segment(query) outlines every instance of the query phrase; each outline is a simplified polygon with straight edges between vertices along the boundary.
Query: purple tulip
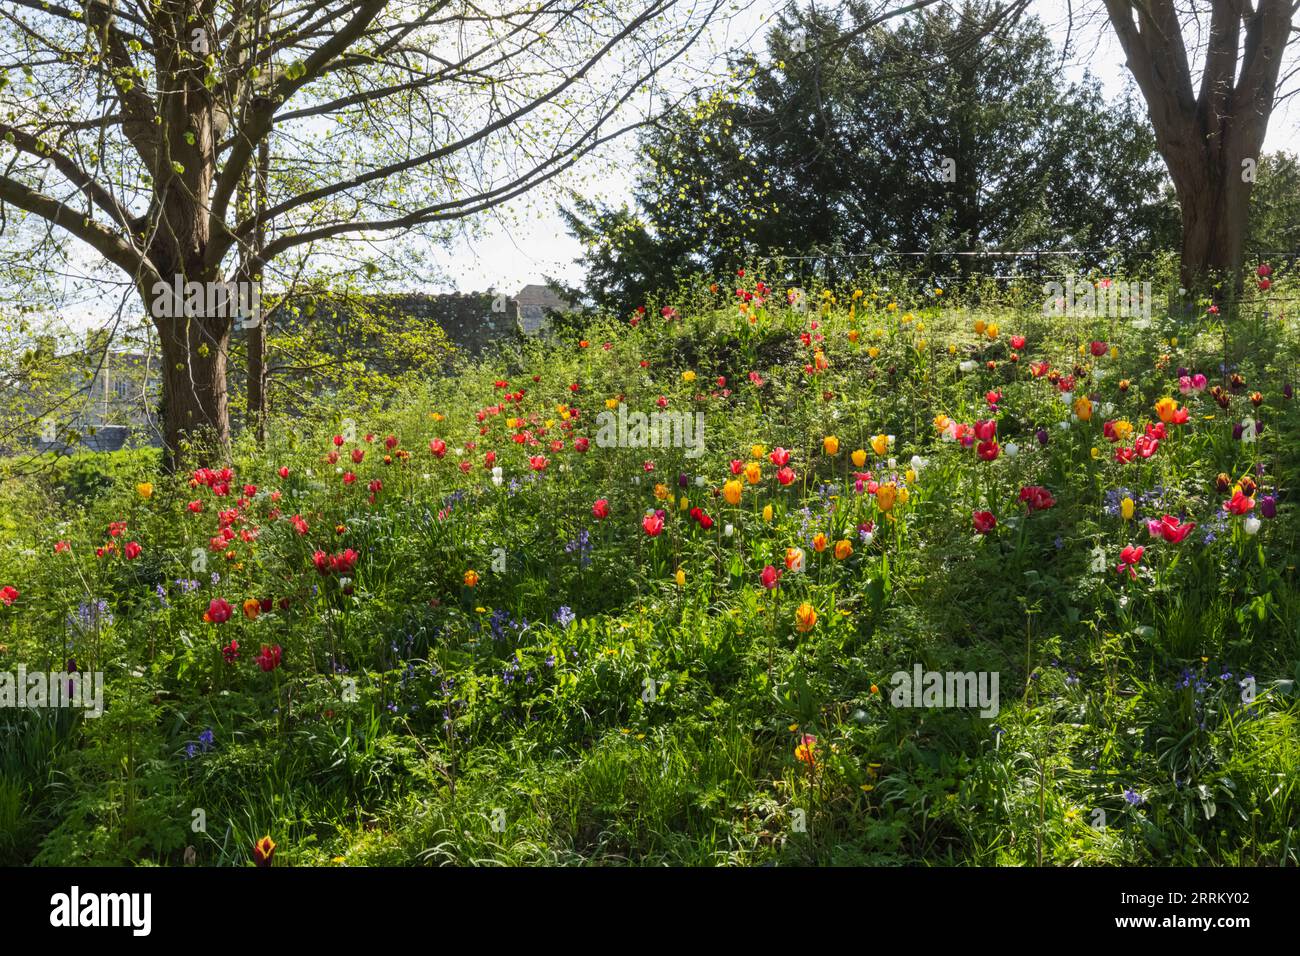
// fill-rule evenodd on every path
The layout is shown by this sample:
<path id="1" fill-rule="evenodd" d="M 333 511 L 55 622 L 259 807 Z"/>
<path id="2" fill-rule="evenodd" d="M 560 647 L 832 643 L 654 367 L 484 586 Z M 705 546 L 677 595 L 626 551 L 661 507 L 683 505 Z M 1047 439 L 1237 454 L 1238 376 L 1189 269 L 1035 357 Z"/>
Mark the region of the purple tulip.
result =
<path id="1" fill-rule="evenodd" d="M 1037 439 L 1042 446 L 1046 446 L 1049 441 L 1049 431 L 1045 428 L 1038 428 L 1036 435 Z"/>
<path id="2" fill-rule="evenodd" d="M 1260 497 L 1259 504 L 1259 510 L 1261 515 L 1265 518 L 1271 519 L 1276 516 L 1276 498 L 1272 495 Z"/>

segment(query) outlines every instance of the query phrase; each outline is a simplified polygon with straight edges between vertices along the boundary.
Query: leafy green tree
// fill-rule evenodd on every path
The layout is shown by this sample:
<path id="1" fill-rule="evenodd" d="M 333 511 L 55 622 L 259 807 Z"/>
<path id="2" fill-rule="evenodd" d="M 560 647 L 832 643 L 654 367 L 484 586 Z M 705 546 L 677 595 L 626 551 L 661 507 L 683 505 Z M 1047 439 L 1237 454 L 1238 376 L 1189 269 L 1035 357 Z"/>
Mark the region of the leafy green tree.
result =
<path id="1" fill-rule="evenodd" d="M 971 261 L 945 258 L 940 253 L 1008 248 L 1107 249 L 1129 252 L 1154 246 L 1168 233 L 1174 207 L 1161 193 L 1163 176 L 1150 127 L 1130 99 L 1107 103 L 1096 80 L 1064 85 L 1050 40 L 1036 19 L 1012 19 L 1001 6 L 971 1 L 960 8 L 929 7 L 891 26 L 856 29 L 841 13 L 789 6 L 767 35 L 767 57 L 745 57 L 732 63 L 734 82 L 676 111 L 644 135 L 648 167 L 634 188 L 635 208 L 609 209 L 576 200 L 564 212 L 574 235 L 584 244 L 590 294 L 599 304 L 622 304 L 673 284 L 678 273 L 691 267 L 722 271 L 758 254 L 823 252 L 861 255 L 879 247 L 935 252 L 921 267 L 929 269 Z"/>

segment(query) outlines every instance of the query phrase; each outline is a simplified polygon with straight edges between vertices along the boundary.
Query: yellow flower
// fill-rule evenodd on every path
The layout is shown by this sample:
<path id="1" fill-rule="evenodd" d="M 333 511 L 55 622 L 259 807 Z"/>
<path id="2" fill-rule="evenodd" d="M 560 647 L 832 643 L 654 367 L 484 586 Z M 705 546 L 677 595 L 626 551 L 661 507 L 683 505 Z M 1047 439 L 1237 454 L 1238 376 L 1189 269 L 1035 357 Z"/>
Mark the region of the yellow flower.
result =
<path id="1" fill-rule="evenodd" d="M 617 398 L 609 398 L 605 400 L 606 408 L 612 410 L 617 409 L 619 402 Z"/>
<path id="2" fill-rule="evenodd" d="M 859 341 L 860 336 L 860 332 L 856 329 L 849 330 L 848 337 L 849 341 L 855 343 Z"/>
<path id="3" fill-rule="evenodd" d="M 1168 424 L 1173 421 L 1177 408 L 1177 404 L 1175 400 L 1170 397 L 1164 397 L 1156 402 L 1154 406 L 1158 416 L 1162 422 Z"/>
<path id="4" fill-rule="evenodd" d="M 878 357 L 881 351 L 879 347 L 874 346 L 870 346 L 867 350 L 869 357 L 873 359 Z"/>
<path id="5" fill-rule="evenodd" d="M 773 519 L 773 508 L 771 504 L 764 505 L 762 512 L 762 518 L 766 523 L 770 523 Z"/>
<path id="6" fill-rule="evenodd" d="M 246 618 L 250 620 L 255 620 L 261 612 L 261 605 L 257 598 L 249 598 L 244 601 L 242 607 L 243 612 Z"/>
<path id="7" fill-rule="evenodd" d="M 862 449 L 858 449 L 851 453 L 851 459 L 854 466 L 861 469 L 865 464 L 866 458 L 866 452 Z"/>
<path id="8" fill-rule="evenodd" d="M 750 451 L 752 458 L 761 459 L 766 453 L 765 447 L 761 444 L 753 444 Z"/>
<path id="9" fill-rule="evenodd" d="M 683 372 L 681 377 L 683 382 L 688 383 L 694 382 L 696 379 L 696 374 L 693 370 L 688 370 Z"/>
<path id="10" fill-rule="evenodd" d="M 814 536 L 812 543 L 815 551 L 819 553 L 823 552 L 826 548 L 828 544 L 828 540 L 825 534 L 820 532 Z"/>
<path id="11" fill-rule="evenodd" d="M 987 326 L 983 319 L 977 319 L 973 325 L 973 331 L 977 334 L 983 334 Z"/>
<path id="12" fill-rule="evenodd" d="M 676 584 L 680 587 L 684 587 L 686 583 L 686 575 L 684 569 L 679 568 L 676 572 L 675 578 Z"/>
<path id="13" fill-rule="evenodd" d="M 682 496 L 679 502 L 679 510 L 685 511 L 689 509 L 690 503 L 686 496 Z"/>
<path id="14" fill-rule="evenodd" d="M 739 504 L 742 496 L 743 486 L 741 482 L 735 478 L 727 481 L 724 485 L 723 490 L 723 495 L 728 504 L 735 506 Z"/>
<path id="15" fill-rule="evenodd" d="M 1118 441 L 1126 441 L 1133 435 L 1134 427 L 1130 421 L 1121 419 L 1112 423 L 1112 430 Z"/>
<path id="16" fill-rule="evenodd" d="M 1120 512 L 1123 519 L 1127 521 L 1132 519 L 1135 511 L 1135 501 L 1130 497 L 1124 497 L 1120 503 Z"/>
<path id="17" fill-rule="evenodd" d="M 756 461 L 752 461 L 746 464 L 744 473 L 747 481 L 751 484 L 757 484 L 761 479 L 761 465 Z"/>
<path id="18" fill-rule="evenodd" d="M 878 456 L 883 456 L 887 454 L 889 446 L 889 440 L 887 435 L 883 434 L 879 434 L 872 438 L 870 443 L 873 450 Z"/>
<path id="19" fill-rule="evenodd" d="M 811 604 L 804 602 L 798 608 L 795 613 L 796 627 L 800 633 L 806 633 L 812 630 L 816 623 L 817 619 L 817 613 Z"/>
<path id="20" fill-rule="evenodd" d="M 888 311 L 895 311 L 899 308 L 896 302 L 890 302 L 886 307 Z"/>
<path id="21" fill-rule="evenodd" d="M 151 498 L 154 489 L 152 484 L 147 482 L 137 484 L 136 489 L 141 498 L 147 499 Z"/>
<path id="22" fill-rule="evenodd" d="M 905 482 L 909 484 L 915 483 L 918 475 L 914 469 L 909 468 L 905 473 L 904 478 Z"/>
<path id="23" fill-rule="evenodd" d="M 671 492 L 666 485 L 662 483 L 657 483 L 654 489 L 654 494 L 657 500 L 667 500 L 670 496 Z"/>
<path id="24" fill-rule="evenodd" d="M 1097 459 L 1101 457 L 1101 452 L 1099 448 L 1094 445 L 1090 450 L 1090 454 L 1093 459 Z"/>
<path id="25" fill-rule="evenodd" d="M 467 570 L 464 574 L 463 579 L 465 586 L 472 588 L 478 584 L 480 577 L 476 571 L 472 570 Z"/>
<path id="26" fill-rule="evenodd" d="M 842 539 L 836 542 L 834 549 L 834 557 L 838 560 L 843 560 L 853 554 L 853 548 L 851 542 L 847 539 Z"/>
<path id="27" fill-rule="evenodd" d="M 438 412 L 432 412 L 431 415 L 432 421 L 439 422 L 443 421 L 445 416 Z"/>
<path id="28" fill-rule="evenodd" d="M 879 485 L 876 494 L 877 504 L 881 511 L 888 513 L 892 510 L 899 495 L 899 490 L 892 482 Z"/>
<path id="29" fill-rule="evenodd" d="M 1073 407 L 1074 413 L 1081 421 L 1089 421 L 1093 413 L 1093 404 L 1087 397 L 1081 396 L 1075 400 Z"/>
<path id="30" fill-rule="evenodd" d="M 986 328 L 986 334 L 989 339 L 993 340 L 997 338 L 999 334 L 999 326 L 995 323 L 990 323 Z"/>
<path id="31" fill-rule="evenodd" d="M 823 448 L 825 453 L 830 456 L 837 455 L 839 450 L 839 441 L 837 437 L 833 435 L 824 436 L 823 443 Z"/>

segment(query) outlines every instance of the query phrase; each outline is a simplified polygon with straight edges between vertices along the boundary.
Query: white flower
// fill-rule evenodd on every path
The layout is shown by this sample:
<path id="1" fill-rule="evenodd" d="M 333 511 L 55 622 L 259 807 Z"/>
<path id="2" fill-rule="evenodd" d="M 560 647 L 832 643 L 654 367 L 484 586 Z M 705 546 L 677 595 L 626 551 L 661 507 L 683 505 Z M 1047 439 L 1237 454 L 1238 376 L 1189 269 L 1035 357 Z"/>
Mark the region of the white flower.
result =
<path id="1" fill-rule="evenodd" d="M 1003 450 L 1008 457 L 1013 457 L 1019 453 L 1019 446 L 1013 442 L 1005 445 Z"/>
<path id="2" fill-rule="evenodd" d="M 1106 402 L 1108 403 L 1103 403 L 1099 406 L 1099 410 L 1103 418 L 1110 418 L 1116 411 L 1115 407 L 1112 403 Z"/>
<path id="3" fill-rule="evenodd" d="M 928 465 L 928 459 L 921 458 L 919 455 L 914 455 L 911 459 L 910 463 L 913 471 L 919 474 L 924 467 Z"/>
<path id="4" fill-rule="evenodd" d="M 503 482 L 503 470 L 502 466 L 494 466 L 492 469 L 491 475 L 494 485 L 500 486 Z"/>
<path id="5" fill-rule="evenodd" d="M 1072 392 L 1064 392 L 1060 393 L 1060 401 L 1067 406 L 1072 404 L 1074 396 Z"/>
<path id="6" fill-rule="evenodd" d="M 1068 420 L 1058 423 L 1058 427 L 1063 431 L 1069 430 L 1071 426 L 1071 422 Z"/>
<path id="7" fill-rule="evenodd" d="M 697 476 L 695 479 L 695 483 L 697 487 L 704 487 L 706 484 L 706 479 L 702 476 Z"/>
<path id="8" fill-rule="evenodd" d="M 1243 522 L 1243 530 L 1249 535 L 1255 535 L 1260 529 L 1262 524 L 1261 520 L 1253 516 L 1247 516 Z"/>
<path id="9" fill-rule="evenodd" d="M 874 531 L 869 532 L 863 532 L 860 536 L 864 546 L 869 546 L 872 542 L 874 538 Z"/>
<path id="10" fill-rule="evenodd" d="M 734 526 L 729 523 L 724 526 L 724 536 L 729 537 L 733 536 L 734 530 Z"/>
<path id="11" fill-rule="evenodd" d="M 977 363 L 972 360 L 966 360 L 959 363 L 959 370 L 964 373 L 968 373 L 974 371 L 977 367 Z"/>
<path id="12" fill-rule="evenodd" d="M 890 457 L 887 462 L 887 465 L 889 469 L 893 470 L 897 468 L 897 459 L 893 457 Z"/>
<path id="13" fill-rule="evenodd" d="M 421 478 L 424 481 L 429 481 L 431 476 L 430 473 L 422 473 Z"/>

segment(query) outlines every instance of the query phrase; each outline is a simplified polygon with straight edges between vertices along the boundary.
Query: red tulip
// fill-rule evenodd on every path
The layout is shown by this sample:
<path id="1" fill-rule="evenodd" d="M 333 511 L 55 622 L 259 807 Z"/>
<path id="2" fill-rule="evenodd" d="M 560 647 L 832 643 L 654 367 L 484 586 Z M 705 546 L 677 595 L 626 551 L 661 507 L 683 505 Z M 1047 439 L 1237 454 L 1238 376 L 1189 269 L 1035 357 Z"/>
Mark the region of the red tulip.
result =
<path id="1" fill-rule="evenodd" d="M 127 560 L 133 560 L 141 554 L 142 548 L 136 541 L 130 541 L 123 547 L 124 555 Z"/>
<path id="2" fill-rule="evenodd" d="M 446 442 L 438 438 L 430 439 L 429 446 L 429 450 L 436 457 L 440 459 L 445 456 L 447 449 Z"/>
<path id="3" fill-rule="evenodd" d="M 1161 521 L 1152 520 L 1148 522 L 1148 530 L 1151 535 L 1161 537 L 1169 543 L 1180 544 L 1195 527 L 1195 523 L 1190 522 L 1182 524 L 1173 516 L 1165 515 Z"/>
<path id="4" fill-rule="evenodd" d="M 986 535 L 992 531 L 997 526 L 997 521 L 991 511 L 977 511 L 973 513 L 972 518 L 975 529 L 980 535 Z"/>
<path id="5" fill-rule="evenodd" d="M 1223 509 L 1235 515 L 1239 516 L 1244 515 L 1255 507 L 1255 503 L 1254 499 L 1245 495 L 1240 491 L 1236 491 L 1230 500 L 1223 502 Z"/>
<path id="6" fill-rule="evenodd" d="M 664 525 L 664 520 L 657 512 L 644 516 L 642 524 L 645 531 L 650 537 L 657 537 L 663 529 Z"/>
<path id="7" fill-rule="evenodd" d="M 782 447 L 778 447 L 770 453 L 769 457 L 772 463 L 779 467 L 787 465 L 790 459 L 790 452 Z"/>
<path id="8" fill-rule="evenodd" d="M 1055 505 L 1055 500 L 1048 489 L 1040 486 L 1027 486 L 1022 488 L 1019 494 L 1019 501 L 1026 503 L 1029 512 L 1049 509 Z"/>
<path id="9" fill-rule="evenodd" d="M 794 471 L 787 466 L 779 469 L 776 476 L 779 483 L 783 486 L 788 486 L 795 480 L 796 476 Z"/>
<path id="10" fill-rule="evenodd" d="M 204 616 L 204 620 L 208 622 L 220 624 L 229 620 L 232 614 L 233 609 L 229 602 L 222 598 L 215 598 L 210 601 L 209 609 Z"/>
<path id="11" fill-rule="evenodd" d="M 979 443 L 977 447 L 977 455 L 981 460 L 988 461 L 993 461 L 999 456 L 999 447 L 996 441 L 991 440 Z"/>
<path id="12" fill-rule="evenodd" d="M 996 434 L 997 423 L 995 419 L 977 421 L 974 426 L 974 436 L 981 441 L 989 441 L 995 438 Z"/>
<path id="13" fill-rule="evenodd" d="M 1136 566 L 1140 563 L 1144 552 L 1144 547 L 1131 545 L 1123 547 L 1116 569 L 1119 574 L 1127 570 L 1133 579 L 1137 578 Z"/>
<path id="14" fill-rule="evenodd" d="M 594 517 L 598 520 L 603 520 L 608 517 L 610 511 L 608 500 L 603 498 L 597 500 L 592 506 L 592 512 Z"/>
<path id="15" fill-rule="evenodd" d="M 774 590 L 779 584 L 782 572 L 769 564 L 763 570 L 760 575 L 760 580 L 763 586 L 768 590 Z"/>
<path id="16" fill-rule="evenodd" d="M 280 666 L 282 655 L 281 647 L 277 645 L 269 647 L 265 644 L 261 646 L 261 652 L 255 657 L 255 661 L 263 672 L 269 672 Z"/>

